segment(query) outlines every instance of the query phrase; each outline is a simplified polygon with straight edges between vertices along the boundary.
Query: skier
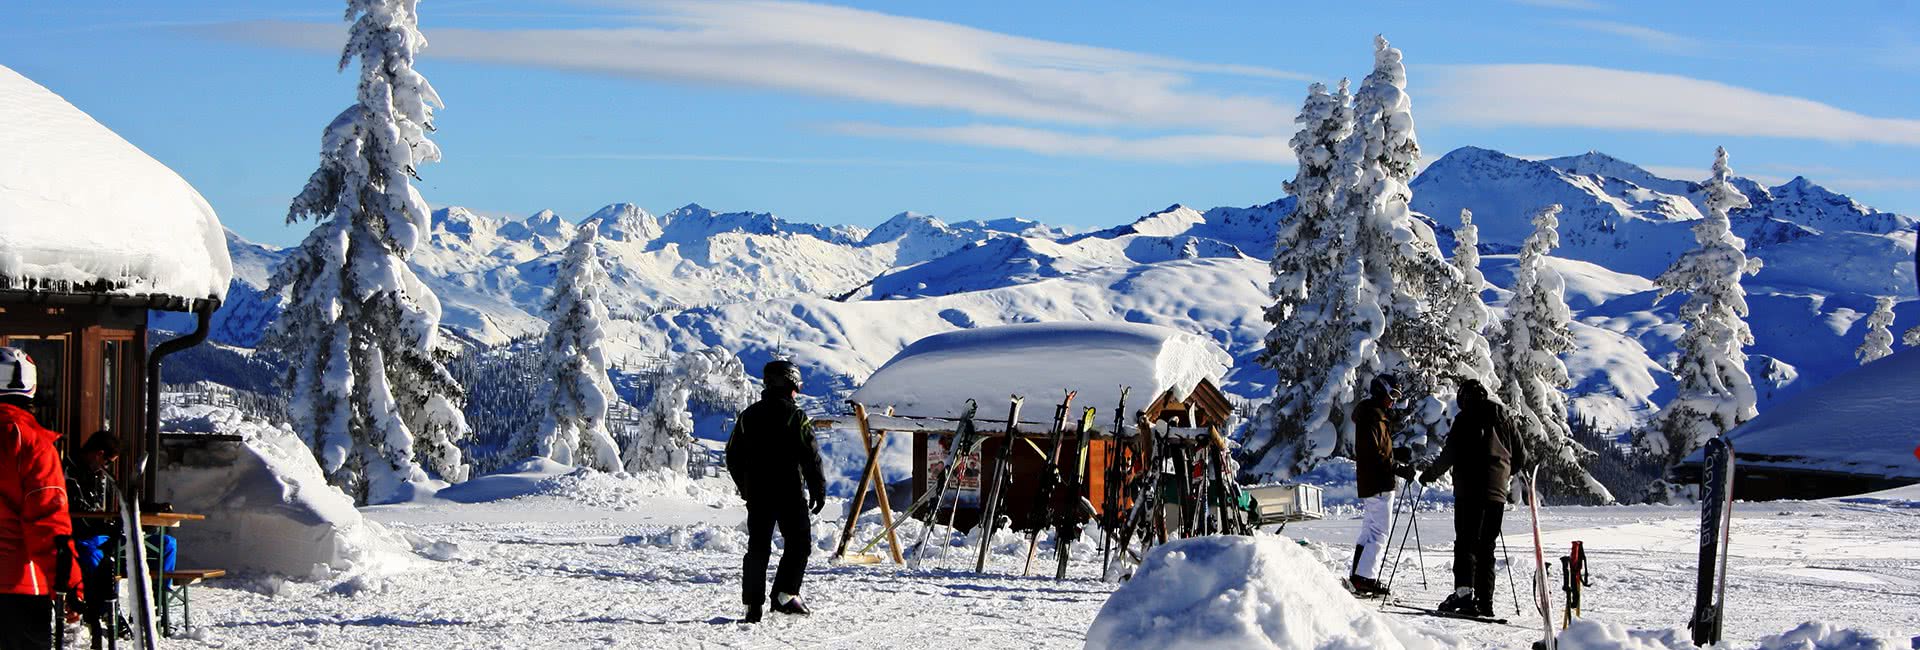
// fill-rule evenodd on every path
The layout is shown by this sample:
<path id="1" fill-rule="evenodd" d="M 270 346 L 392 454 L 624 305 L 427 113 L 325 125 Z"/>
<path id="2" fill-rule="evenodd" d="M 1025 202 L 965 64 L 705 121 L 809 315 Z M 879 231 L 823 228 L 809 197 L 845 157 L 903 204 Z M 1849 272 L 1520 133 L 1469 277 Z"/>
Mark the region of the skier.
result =
<path id="1" fill-rule="evenodd" d="M 100 618 L 111 610 L 107 599 L 113 592 L 114 573 L 110 561 L 121 531 L 117 523 L 108 519 L 88 519 L 75 517 L 73 540 L 76 561 L 81 569 L 86 591 L 96 597 L 87 601 L 84 610 L 86 624 L 98 638 Z M 118 460 L 120 445 L 118 435 L 103 429 L 89 437 L 76 456 L 70 457 L 66 470 L 70 513 L 103 513 L 113 511 L 112 465 Z M 172 572 L 176 566 L 177 542 L 174 536 L 162 537 L 161 566 L 163 572 Z"/>
<path id="2" fill-rule="evenodd" d="M 1486 617 L 1493 617 L 1494 576 L 1494 546 L 1500 534 L 1510 478 L 1519 469 L 1529 466 L 1526 450 L 1511 425 L 1507 411 L 1489 398 L 1486 388 L 1473 379 L 1463 380 L 1459 393 L 1459 409 L 1438 458 L 1421 474 L 1422 483 L 1431 483 L 1452 470 L 1456 500 L 1454 565 L 1455 591 L 1437 607 L 1441 612 Z"/>
<path id="3" fill-rule="evenodd" d="M 50 648 L 63 603 L 57 603 L 54 583 L 57 539 L 72 535 L 72 528 L 67 509 L 65 481 L 55 444 L 60 435 L 41 426 L 30 412 L 37 385 L 37 373 L 31 357 L 18 348 L 0 347 L 0 650 Z M 69 593 L 80 594 L 80 571 L 68 570 Z"/>
<path id="4" fill-rule="evenodd" d="M 1377 579 L 1387 541 L 1393 500 L 1396 492 L 1396 476 L 1411 477 L 1412 467 L 1396 461 L 1392 440 L 1393 419 L 1389 409 L 1402 398 L 1396 377 L 1388 373 L 1374 377 L 1369 386 L 1369 397 L 1356 405 L 1351 417 L 1356 426 L 1354 455 L 1357 489 L 1363 511 L 1362 527 L 1356 543 L 1349 581 L 1356 593 L 1365 596 L 1386 596 L 1390 593 Z"/>
<path id="5" fill-rule="evenodd" d="M 803 384 L 798 369 L 789 360 L 774 360 L 763 367 L 764 388 L 761 399 L 739 414 L 726 451 L 728 469 L 747 504 L 749 541 L 744 561 L 743 601 L 748 607 L 745 622 L 760 622 L 766 587 L 766 573 L 773 535 L 776 526 L 786 544 L 773 583 L 773 612 L 805 616 L 811 612 L 800 600 L 799 593 L 812 543 L 810 514 L 818 514 L 825 504 L 825 486 L 820 455 L 809 417 L 794 402 Z"/>

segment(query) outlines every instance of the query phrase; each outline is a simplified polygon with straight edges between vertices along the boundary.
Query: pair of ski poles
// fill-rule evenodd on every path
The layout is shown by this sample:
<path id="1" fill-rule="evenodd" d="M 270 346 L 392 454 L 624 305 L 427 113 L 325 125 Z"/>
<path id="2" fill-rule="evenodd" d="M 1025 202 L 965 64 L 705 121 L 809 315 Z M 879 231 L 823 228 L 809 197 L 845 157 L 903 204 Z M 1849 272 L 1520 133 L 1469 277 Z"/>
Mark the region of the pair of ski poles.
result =
<path id="1" fill-rule="evenodd" d="M 1399 565 L 1404 556 L 1406 544 L 1410 537 L 1414 543 L 1421 573 L 1422 587 L 1427 588 L 1429 584 L 1425 573 L 1423 543 L 1420 539 L 1418 523 L 1418 510 L 1424 502 L 1425 485 L 1415 482 L 1411 491 L 1397 502 L 1390 524 L 1388 542 L 1391 544 L 1396 528 L 1402 537 L 1390 570 L 1386 586 L 1390 592 Z M 1510 585 L 1509 591 L 1513 599 L 1516 615 L 1521 611 L 1517 596 L 1517 584 L 1513 578 L 1511 556 L 1503 534 L 1500 539 Z M 1401 506 L 1405 506 L 1410 524 L 1404 528 L 1397 528 L 1400 519 Z M 1455 544 L 1462 543 L 1456 539 Z"/>

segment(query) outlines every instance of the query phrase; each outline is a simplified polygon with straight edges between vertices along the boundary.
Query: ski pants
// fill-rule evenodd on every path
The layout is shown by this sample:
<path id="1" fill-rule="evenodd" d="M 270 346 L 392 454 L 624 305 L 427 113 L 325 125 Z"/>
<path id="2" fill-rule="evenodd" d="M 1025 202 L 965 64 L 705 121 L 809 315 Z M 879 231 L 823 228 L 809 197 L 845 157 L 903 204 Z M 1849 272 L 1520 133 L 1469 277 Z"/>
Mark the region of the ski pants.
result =
<path id="1" fill-rule="evenodd" d="M 1362 578 L 1377 579 L 1384 557 L 1389 535 L 1392 506 L 1396 491 L 1390 490 L 1361 500 L 1363 514 L 1361 531 L 1355 543 L 1361 548 L 1354 573 Z"/>
<path id="2" fill-rule="evenodd" d="M 56 608 L 54 599 L 46 595 L 0 594 L 0 650 L 45 650 L 54 647 L 53 635 Z"/>
<path id="3" fill-rule="evenodd" d="M 1485 499 L 1465 499 L 1456 501 L 1454 559 L 1455 587 L 1472 587 L 1477 602 L 1492 602 L 1495 586 L 1495 563 L 1494 548 L 1501 533 L 1504 503 Z"/>
<path id="4" fill-rule="evenodd" d="M 87 601 L 85 613 L 90 623 L 97 622 L 100 617 L 108 613 L 108 606 L 116 586 L 114 581 L 118 558 L 108 558 L 109 554 L 119 550 L 116 542 L 120 536 L 113 535 L 77 536 L 73 540 L 76 553 L 75 558 L 81 569 Z M 177 538 L 167 534 L 160 550 L 161 569 L 163 573 L 175 570 L 177 554 Z"/>
<path id="5" fill-rule="evenodd" d="M 810 517 L 804 491 L 792 491 L 788 497 L 767 503 L 747 502 L 748 545 L 744 560 L 742 599 L 746 605 L 758 605 L 766 601 L 766 574 L 772 546 L 772 537 L 777 526 L 784 543 L 784 548 L 773 583 L 774 593 L 799 594 L 808 558 L 813 544 Z"/>

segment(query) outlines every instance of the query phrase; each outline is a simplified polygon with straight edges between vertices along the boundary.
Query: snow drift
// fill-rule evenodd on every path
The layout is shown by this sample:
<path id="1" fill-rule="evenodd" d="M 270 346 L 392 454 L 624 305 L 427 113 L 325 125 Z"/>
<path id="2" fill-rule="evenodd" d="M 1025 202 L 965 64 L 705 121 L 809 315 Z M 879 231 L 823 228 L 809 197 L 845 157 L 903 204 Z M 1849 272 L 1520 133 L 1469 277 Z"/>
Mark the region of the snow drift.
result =
<path id="1" fill-rule="evenodd" d="M 192 299 L 225 297 L 233 272 L 223 228 L 213 209 L 183 178 L 54 93 L 5 66 L 0 66 L 0 167 L 0 281 L 66 286 L 105 283 L 113 292 L 130 295 L 160 295 Z"/>
<path id="2" fill-rule="evenodd" d="M 1828 382 L 1784 400 L 1729 434 L 1741 466 L 1815 470 L 1877 475 L 1920 482 L 1920 462 L 1912 452 L 1920 437 L 1920 425 L 1912 416 L 1920 402 L 1920 352 L 1906 349 L 1837 377 Z M 1685 462 L 1697 464 L 1702 460 L 1697 452 Z"/>
<path id="3" fill-rule="evenodd" d="M 1620 625 L 1581 619 L 1574 622 L 1556 638 L 1560 650 L 1692 650 L 1696 648 L 1686 630 L 1677 628 L 1664 630 L 1631 630 Z M 1894 650 L 1898 647 L 1890 640 L 1868 631 L 1840 627 L 1824 622 L 1808 622 L 1780 634 L 1765 638 L 1752 650 Z M 1747 647 L 1717 644 L 1726 647 Z"/>
<path id="4" fill-rule="evenodd" d="M 361 516 L 350 498 L 327 483 L 309 449 L 288 429 L 245 417 L 232 410 L 216 406 L 190 405 L 171 410 L 163 428 L 170 431 L 240 434 L 242 442 L 211 442 L 176 450 L 158 476 L 159 499 L 172 503 L 179 512 L 205 514 L 207 520 L 191 522 L 174 530 L 179 539 L 179 565 L 315 579 L 373 579 L 405 568 L 416 560 L 408 540 Z"/>
<path id="5" fill-rule="evenodd" d="M 1165 327 L 1133 323 L 1101 322 L 1052 322 L 977 328 L 932 335 L 909 345 L 868 379 L 852 398 L 877 412 L 891 406 L 898 415 L 925 417 L 958 417 L 968 398 L 979 403 L 979 417 L 992 418 L 1003 409 L 1009 395 L 1022 395 L 1050 405 L 1066 390 L 1077 390 L 1076 403 L 1110 410 L 1118 405 L 1122 387 L 1132 387 L 1132 403 L 1143 406 L 1170 389 L 1183 398 L 1204 378 L 1217 384 L 1233 359 L 1206 338 Z"/>
<path id="6" fill-rule="evenodd" d="M 1281 536 L 1219 536 L 1194 538 L 1162 545 L 1151 551 L 1133 578 L 1111 596 L 1087 632 L 1088 650 L 1156 650 L 1179 648 L 1302 650 L 1416 649 L 1464 647 L 1456 640 L 1411 628 L 1376 612 L 1349 596 L 1329 570 L 1305 549 Z"/>

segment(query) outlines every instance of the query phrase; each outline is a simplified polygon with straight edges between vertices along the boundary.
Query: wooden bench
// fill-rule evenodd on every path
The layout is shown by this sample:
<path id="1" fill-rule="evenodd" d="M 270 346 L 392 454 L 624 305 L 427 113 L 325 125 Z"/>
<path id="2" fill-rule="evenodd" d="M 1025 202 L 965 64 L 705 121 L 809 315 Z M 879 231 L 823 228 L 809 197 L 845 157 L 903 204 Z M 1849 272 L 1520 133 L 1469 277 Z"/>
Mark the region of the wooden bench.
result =
<path id="1" fill-rule="evenodd" d="M 158 605 L 161 619 L 160 623 L 165 636 L 172 637 L 175 631 L 172 619 L 173 604 L 177 603 L 181 613 L 179 629 L 183 630 L 190 627 L 190 609 L 191 601 L 188 587 L 206 580 L 222 577 L 228 573 L 223 569 L 177 569 L 158 575 L 165 581 L 157 583 L 160 596 Z"/>

